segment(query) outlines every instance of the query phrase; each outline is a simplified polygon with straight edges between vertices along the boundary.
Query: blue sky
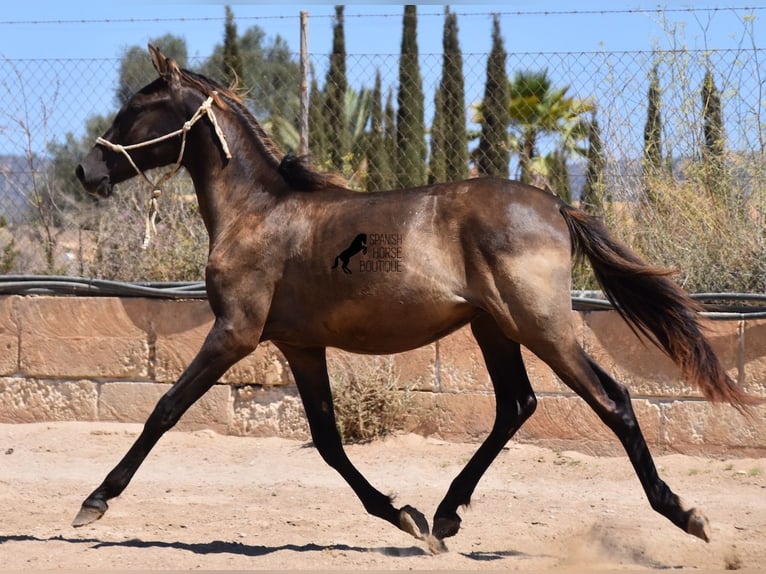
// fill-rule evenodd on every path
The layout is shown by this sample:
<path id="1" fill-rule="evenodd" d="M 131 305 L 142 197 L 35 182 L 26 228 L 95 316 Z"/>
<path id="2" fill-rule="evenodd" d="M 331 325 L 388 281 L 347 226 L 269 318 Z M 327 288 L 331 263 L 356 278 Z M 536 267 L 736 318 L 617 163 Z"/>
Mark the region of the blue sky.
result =
<path id="1" fill-rule="evenodd" d="M 226 2 L 139 1 L 127 2 L 72 0 L 25 0 L 5 3 L 0 18 L 0 57 L 11 59 L 28 58 L 118 58 L 127 45 L 144 45 L 150 38 L 169 32 L 185 36 L 191 56 L 206 57 L 222 38 L 222 16 Z M 659 15 L 650 13 L 637 16 L 626 11 L 664 9 L 668 22 L 684 27 L 686 39 L 692 48 L 704 48 L 706 42 L 718 48 L 736 47 L 742 28 L 740 20 L 742 11 L 734 12 L 732 8 L 753 7 L 766 8 L 765 1 L 739 0 L 669 2 L 597 0 L 560 1 L 546 0 L 526 0 L 491 4 L 452 4 L 456 13 L 537 12 L 538 16 L 524 16 L 522 26 L 513 26 L 513 13 L 505 17 L 503 27 L 508 51 L 532 51 L 646 50 L 667 38 Z M 297 52 L 299 43 L 297 17 L 301 9 L 310 12 L 309 41 L 313 52 L 328 51 L 331 45 L 332 5 L 315 3 L 269 5 L 251 2 L 230 2 L 241 30 L 257 22 L 270 36 L 281 34 Z M 360 15 L 401 15 L 401 4 L 352 3 L 346 6 L 346 39 L 348 53 L 398 53 L 400 36 L 391 32 L 401 25 L 380 25 L 386 20 L 355 18 Z M 487 52 L 490 44 L 488 20 L 487 16 L 460 19 L 461 46 L 464 52 Z M 439 53 L 441 48 L 441 28 L 419 29 L 419 46 L 421 53 Z M 421 13 L 442 14 L 443 4 L 428 3 L 418 6 Z M 765 26 L 762 12 L 757 12 L 755 25 L 758 39 L 763 40 Z M 688 7 L 719 9 L 695 14 L 679 11 Z M 101 20 L 117 21 L 109 24 L 99 24 Z M 180 17 L 188 20 L 181 22 L 169 20 Z"/>
<path id="2" fill-rule="evenodd" d="M 630 51 L 669 47 L 672 40 L 669 30 L 678 29 L 687 47 L 725 49 L 752 45 L 753 39 L 759 47 L 766 38 L 766 0 L 671 1 L 660 3 L 643 0 L 623 2 L 613 0 L 541 1 L 527 0 L 492 4 L 452 4 L 452 9 L 458 16 L 462 53 L 486 53 L 490 50 L 491 12 L 503 12 L 502 27 L 506 50 L 513 53 L 616 51 Z M 28 60 L 75 59 L 119 59 L 128 46 L 145 46 L 150 39 L 169 32 L 185 37 L 190 58 L 206 58 L 223 38 L 224 2 L 156 1 L 19 0 L 5 3 L 0 14 L 0 63 L 17 63 L 19 69 L 28 69 Z M 309 50 L 314 54 L 327 54 L 331 48 L 333 5 L 317 3 L 266 5 L 250 2 L 230 2 L 240 31 L 258 24 L 270 37 L 281 35 L 296 53 L 299 48 L 298 15 L 302 9 L 309 12 Z M 401 38 L 401 3 L 375 4 L 346 4 L 345 19 L 347 54 L 399 54 Z M 116 65 L 113 76 L 88 80 L 88 100 L 78 107 L 66 101 L 66 123 L 57 130 L 78 132 L 88 115 L 112 112 Z M 426 15 L 443 15 L 443 4 L 419 4 L 418 43 L 421 54 L 440 54 L 443 18 Z M 83 79 L 63 76 L 57 79 L 60 100 L 75 98 Z M 0 153 L 17 153 L 8 148 L 17 137 L 9 123 L 0 117 Z M 31 83 L 25 87 L 27 100 L 45 100 L 48 96 Z M 6 73 L 0 80 L 6 84 L 19 83 Z M 36 149 L 44 148 L 40 134 L 34 134 Z M 752 37 L 742 38 L 746 26 L 752 26 Z M 751 24 L 742 23 L 748 13 L 755 17 Z M 48 134 L 48 140 L 59 140 L 63 134 Z M 747 6 L 756 8 L 751 12 L 741 9 Z"/>

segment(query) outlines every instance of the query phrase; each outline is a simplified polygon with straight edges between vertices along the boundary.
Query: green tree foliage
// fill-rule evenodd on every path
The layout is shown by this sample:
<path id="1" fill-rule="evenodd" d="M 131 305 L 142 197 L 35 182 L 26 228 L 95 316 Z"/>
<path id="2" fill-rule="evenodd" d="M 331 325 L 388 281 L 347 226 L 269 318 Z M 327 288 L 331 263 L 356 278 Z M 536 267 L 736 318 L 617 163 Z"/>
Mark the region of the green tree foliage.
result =
<path id="1" fill-rule="evenodd" d="M 436 89 L 434 101 L 434 114 L 431 125 L 430 134 L 430 152 L 428 166 L 428 184 L 448 181 L 446 174 L 446 161 L 445 142 L 444 93 L 443 89 L 440 87 Z"/>
<path id="2" fill-rule="evenodd" d="M 426 151 L 424 113 L 424 100 L 418 55 L 417 34 L 417 13 L 415 5 L 406 5 L 404 9 L 402 42 L 399 66 L 399 88 L 397 99 L 396 141 L 397 145 L 397 182 L 400 187 L 411 187 L 421 185 L 426 182 Z"/>
<path id="3" fill-rule="evenodd" d="M 605 181 L 605 158 L 601 140 L 600 127 L 595 113 L 593 113 L 588 129 L 588 141 L 587 164 L 585 179 L 581 200 L 583 208 L 591 213 L 598 214 L 603 213 L 605 202 L 610 201 L 606 194 Z"/>
<path id="4" fill-rule="evenodd" d="M 346 57 L 343 14 L 344 6 L 335 6 L 335 19 L 333 27 L 333 44 L 330 56 L 330 63 L 325 86 L 326 126 L 329 147 L 328 151 L 331 164 L 334 169 L 342 171 L 344 166 L 344 162 L 350 149 L 346 111 L 346 96 L 348 89 L 346 74 Z"/>
<path id="5" fill-rule="evenodd" d="M 157 74 L 147 54 L 146 47 L 134 45 L 126 49 L 121 58 L 118 75 L 118 83 L 115 95 L 115 101 L 118 108 L 122 106 L 134 93 L 150 82 L 157 78 Z M 181 67 L 187 67 L 187 46 L 184 38 L 170 34 L 166 34 L 153 39 L 149 42 L 158 47 L 168 56 L 173 57 Z"/>
<path id="6" fill-rule="evenodd" d="M 346 126 L 346 138 L 349 143 L 349 153 L 347 153 L 343 168 L 349 178 L 357 178 L 360 174 L 359 172 L 365 162 L 368 144 L 368 133 L 365 131 L 370 119 L 372 104 L 372 89 L 362 88 L 358 91 L 350 89 L 346 92 L 344 111 L 344 122 Z"/>
<path id="7" fill-rule="evenodd" d="M 725 144 L 725 135 L 722 112 L 721 97 L 715 82 L 714 77 L 710 69 L 707 69 L 704 77 L 701 92 L 702 97 L 703 123 L 705 150 L 706 154 L 719 157 L 723 155 Z"/>
<path id="8" fill-rule="evenodd" d="M 480 140 L 474 154 L 475 165 L 480 175 L 508 178 L 510 155 L 507 132 L 510 121 L 509 111 L 510 105 L 509 85 L 506 69 L 506 56 L 498 15 L 493 15 L 492 47 L 487 62 L 487 70 L 484 97 L 478 108 L 478 118 L 474 118 L 481 127 Z"/>
<path id="9" fill-rule="evenodd" d="M 447 181 L 455 181 L 465 179 L 468 172 L 468 159 L 465 98 L 464 93 L 463 59 L 459 44 L 457 16 L 446 7 L 443 35 L 443 63 L 440 89 L 441 95 L 444 160 L 444 176 Z"/>
<path id="10" fill-rule="evenodd" d="M 711 196 L 720 200 L 725 200 L 726 186 L 724 178 L 725 130 L 723 120 L 721 98 L 712 71 L 708 68 L 705 74 L 701 89 L 704 143 L 702 151 L 703 166 L 705 171 L 705 182 L 708 192 Z"/>
<path id="11" fill-rule="evenodd" d="M 560 157 L 546 163 L 545 156 L 540 156 L 538 147 L 542 138 L 552 139 L 552 153 L 563 153 L 564 159 L 573 153 L 585 153 L 577 145 L 587 134 L 587 123 L 583 119 L 584 115 L 593 110 L 593 105 L 587 101 L 567 96 L 568 86 L 558 89 L 554 88 L 546 70 L 538 72 L 518 71 L 509 85 L 509 108 L 510 146 L 519 156 L 519 170 L 521 182 L 532 183 L 542 177 L 550 182 L 553 174 L 549 173 L 551 166 L 561 165 Z"/>
<path id="12" fill-rule="evenodd" d="M 222 66 L 227 86 L 237 86 L 242 80 L 244 75 L 243 64 L 240 52 L 237 33 L 237 28 L 231 8 L 227 5 L 225 8 L 225 24 L 224 39 L 222 57 Z"/>
<path id="13" fill-rule="evenodd" d="M 658 65 L 654 64 L 650 73 L 650 83 L 647 94 L 647 117 L 644 128 L 644 135 L 643 162 L 642 166 L 644 177 L 644 184 L 646 199 L 651 203 L 656 203 L 656 196 L 655 181 L 662 172 L 662 136 L 661 99 Z"/>
<path id="14" fill-rule="evenodd" d="M 397 148 L 396 113 L 394 106 L 394 97 L 392 88 L 389 87 L 384 110 L 383 122 L 384 148 L 391 170 L 388 175 L 388 183 L 387 188 L 394 187 L 397 183 L 397 179 L 394 168 L 395 163 L 398 159 Z"/>
<path id="15" fill-rule="evenodd" d="M 300 75 L 299 65 L 293 61 L 292 53 L 286 41 L 279 34 L 273 38 L 267 38 L 265 32 L 259 26 L 252 26 L 237 36 L 237 43 L 242 65 L 242 76 L 239 80 L 239 87 L 247 99 L 248 106 L 259 120 L 271 122 L 275 125 L 282 125 L 284 121 L 297 129 L 299 119 L 300 107 L 299 93 Z M 200 72 L 224 85 L 229 85 L 229 78 L 224 60 L 224 44 L 219 44 L 214 47 L 213 52 L 200 68 Z M 291 148 L 284 141 L 280 141 L 278 134 L 274 134 L 274 140 L 287 151 Z"/>
<path id="16" fill-rule="evenodd" d="M 379 69 L 376 73 L 372 96 L 370 118 L 370 130 L 366 152 L 367 162 L 367 181 L 366 190 L 371 191 L 378 191 L 390 188 L 391 184 L 391 166 L 385 139 L 385 131 L 381 81 Z"/>
<path id="17" fill-rule="evenodd" d="M 569 181 L 569 168 L 567 162 L 568 153 L 560 146 L 544 156 L 543 160 L 544 164 L 544 174 L 547 182 L 551 189 L 558 195 L 567 202 L 571 202 L 571 187 Z"/>
<path id="18" fill-rule="evenodd" d="M 312 78 L 309 93 L 309 125 L 308 138 L 309 152 L 314 163 L 319 164 L 323 164 L 328 161 L 328 148 L 327 133 L 325 124 L 324 103 L 324 96 L 317 83 L 316 77 L 312 73 Z"/>

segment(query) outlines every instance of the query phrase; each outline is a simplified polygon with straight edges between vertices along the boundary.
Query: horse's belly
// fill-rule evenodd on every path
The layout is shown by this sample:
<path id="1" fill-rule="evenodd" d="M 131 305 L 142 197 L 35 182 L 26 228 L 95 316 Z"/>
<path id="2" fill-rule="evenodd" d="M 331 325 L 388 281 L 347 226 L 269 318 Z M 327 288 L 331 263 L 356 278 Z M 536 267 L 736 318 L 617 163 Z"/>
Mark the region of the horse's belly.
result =
<path id="1" fill-rule="evenodd" d="M 352 352 L 372 354 L 384 354 L 402 352 L 426 345 L 465 325 L 476 314 L 476 309 L 465 302 L 448 302 L 413 305 L 391 298 L 382 297 L 376 300 L 367 300 L 362 304 L 354 302 L 340 303 L 325 309 L 319 308 L 298 310 L 293 308 L 292 318 L 283 317 L 268 324 L 264 338 L 300 346 L 312 346 L 333 347 Z"/>

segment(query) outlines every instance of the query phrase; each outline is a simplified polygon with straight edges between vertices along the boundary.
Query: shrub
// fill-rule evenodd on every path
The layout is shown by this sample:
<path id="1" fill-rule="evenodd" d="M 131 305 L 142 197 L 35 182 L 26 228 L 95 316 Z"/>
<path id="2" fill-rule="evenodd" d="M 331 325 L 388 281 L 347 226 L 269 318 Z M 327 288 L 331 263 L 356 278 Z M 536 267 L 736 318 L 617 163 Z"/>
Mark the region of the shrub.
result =
<path id="1" fill-rule="evenodd" d="M 655 191 L 653 203 L 631 201 L 607 205 L 605 217 L 607 225 L 614 233 L 651 263 L 669 268 L 676 272 L 675 280 L 689 292 L 766 292 L 766 189 L 756 186 L 748 190 L 739 189 L 735 180 L 728 183 L 729 196 L 722 200 L 711 197 L 703 179 L 695 177 L 693 169 L 687 168 L 686 179 L 668 177 L 651 182 Z M 575 289 L 587 289 L 598 288 L 588 270 L 576 270 L 575 275 Z"/>
<path id="2" fill-rule="evenodd" d="M 333 357 L 329 363 L 329 370 L 338 430 L 344 443 L 355 443 L 368 442 L 388 435 L 404 428 L 404 424 L 414 402 L 413 395 L 409 388 L 401 389 L 395 371 L 392 357 L 359 356 L 344 354 Z"/>

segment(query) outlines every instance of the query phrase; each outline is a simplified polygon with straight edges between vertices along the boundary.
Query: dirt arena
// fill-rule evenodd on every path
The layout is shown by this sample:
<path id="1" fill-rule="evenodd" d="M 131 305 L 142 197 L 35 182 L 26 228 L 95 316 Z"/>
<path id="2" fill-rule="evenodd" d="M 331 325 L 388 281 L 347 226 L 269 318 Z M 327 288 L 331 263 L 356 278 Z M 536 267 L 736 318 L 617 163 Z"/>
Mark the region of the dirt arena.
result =
<path id="1" fill-rule="evenodd" d="M 185 570 L 321 569 L 414 570 L 687 569 L 756 569 L 766 567 L 766 459 L 724 459 L 671 455 L 656 458 L 662 477 L 690 504 L 703 508 L 712 523 L 713 540 L 708 544 L 687 535 L 650 509 L 626 458 L 592 457 L 574 452 L 559 452 L 516 442 L 505 449 L 478 487 L 471 507 L 462 511 L 463 529 L 448 542 L 449 552 L 432 556 L 422 543 L 378 519 L 368 516 L 349 488 L 308 443 L 287 440 L 222 436 L 209 431 L 167 433 L 146 461 L 124 494 L 115 500 L 102 520 L 77 530 L 69 526 L 82 501 L 127 450 L 141 426 L 98 423 L 44 423 L 0 426 L 0 570 L 162 569 Z M 478 445 L 448 443 L 413 435 L 404 435 L 371 444 L 351 446 L 347 451 L 360 470 L 381 490 L 395 494 L 400 505 L 411 504 L 430 517 L 449 484 Z"/>

